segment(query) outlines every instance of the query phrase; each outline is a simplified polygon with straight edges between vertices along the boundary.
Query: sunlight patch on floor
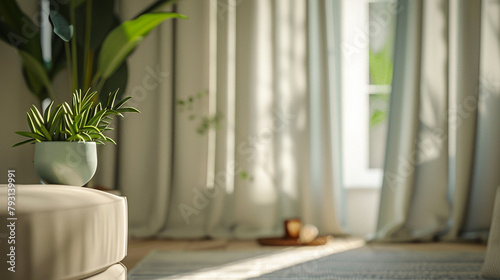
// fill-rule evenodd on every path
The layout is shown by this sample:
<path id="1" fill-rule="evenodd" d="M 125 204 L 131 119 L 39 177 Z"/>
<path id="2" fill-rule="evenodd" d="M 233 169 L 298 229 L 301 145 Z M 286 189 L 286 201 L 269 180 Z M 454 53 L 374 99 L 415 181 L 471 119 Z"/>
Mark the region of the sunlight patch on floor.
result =
<path id="1" fill-rule="evenodd" d="M 288 248 L 277 251 L 273 251 L 263 255 L 208 268 L 201 269 L 194 272 L 174 275 L 167 277 L 160 278 L 161 280 L 174 279 L 218 279 L 218 277 L 223 277 L 223 279 L 247 279 L 260 276 L 289 267 L 321 258 L 333 254 L 360 247 L 366 244 L 361 240 L 350 242 L 331 242 L 324 246 L 312 247 L 304 247 Z"/>

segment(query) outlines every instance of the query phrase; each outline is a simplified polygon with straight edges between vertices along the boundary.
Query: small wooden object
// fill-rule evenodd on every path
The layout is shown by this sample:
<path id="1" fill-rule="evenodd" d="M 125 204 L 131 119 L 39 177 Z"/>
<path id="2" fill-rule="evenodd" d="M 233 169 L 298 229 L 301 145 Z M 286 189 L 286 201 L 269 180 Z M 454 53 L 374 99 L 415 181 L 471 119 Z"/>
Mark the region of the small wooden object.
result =
<path id="1" fill-rule="evenodd" d="M 284 221 L 285 234 L 285 238 L 288 239 L 296 239 L 299 237 L 300 231 L 302 227 L 302 223 L 300 219 L 295 219 L 297 218 L 293 219 L 288 219 Z"/>
<path id="2" fill-rule="evenodd" d="M 267 246 L 314 246 L 323 245 L 327 243 L 331 236 L 318 236 L 318 231 L 316 227 L 312 225 L 307 225 L 303 226 L 301 220 L 297 218 L 293 219 L 288 219 L 284 221 L 285 237 L 261 238 L 258 239 L 259 244 Z"/>

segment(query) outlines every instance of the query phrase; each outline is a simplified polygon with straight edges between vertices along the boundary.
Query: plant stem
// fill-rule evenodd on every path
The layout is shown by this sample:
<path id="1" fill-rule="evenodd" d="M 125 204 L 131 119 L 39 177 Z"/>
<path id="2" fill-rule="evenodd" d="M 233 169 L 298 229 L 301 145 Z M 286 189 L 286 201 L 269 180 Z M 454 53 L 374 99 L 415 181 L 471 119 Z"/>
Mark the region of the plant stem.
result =
<path id="1" fill-rule="evenodd" d="M 71 71 L 72 77 L 73 87 L 72 91 L 78 89 L 78 79 L 77 50 L 77 46 L 76 37 L 73 33 L 73 35 L 71 39 L 71 49 L 72 67 Z M 70 19 L 71 25 L 73 25 L 76 34 L 77 30 L 77 26 L 75 26 L 75 21 L 76 23 L 75 16 L 75 1 L 71 1 L 70 4 Z"/>
<path id="2" fill-rule="evenodd" d="M 91 84 L 92 70 L 93 66 L 94 52 L 93 50 L 89 50 L 86 67 L 86 74 L 85 85 L 87 89 L 90 88 Z"/>
<path id="3" fill-rule="evenodd" d="M 100 73 L 97 72 L 94 76 L 91 83 L 94 87 L 94 91 L 96 91 L 99 93 L 95 95 L 93 99 L 94 103 L 97 103 L 99 100 L 100 90 L 102 86 L 104 81 L 101 78 L 101 77 Z"/>
<path id="4" fill-rule="evenodd" d="M 90 48 L 90 44 L 92 13 L 92 0 L 87 0 L 86 13 L 86 25 L 85 29 L 84 50 L 84 69 L 83 71 L 85 76 L 84 81 L 84 86 L 85 90 L 89 88 L 90 84 L 90 76 L 92 71 L 91 66 L 91 61 L 89 56 Z"/>
<path id="5" fill-rule="evenodd" d="M 68 71 L 71 71 L 71 60 L 70 47 L 68 42 L 64 42 L 65 50 L 66 59 L 67 67 Z M 70 72 L 68 76 L 69 80 L 69 83 L 68 83 L 70 90 L 70 92 L 73 92 L 72 83 L 71 73 Z"/>

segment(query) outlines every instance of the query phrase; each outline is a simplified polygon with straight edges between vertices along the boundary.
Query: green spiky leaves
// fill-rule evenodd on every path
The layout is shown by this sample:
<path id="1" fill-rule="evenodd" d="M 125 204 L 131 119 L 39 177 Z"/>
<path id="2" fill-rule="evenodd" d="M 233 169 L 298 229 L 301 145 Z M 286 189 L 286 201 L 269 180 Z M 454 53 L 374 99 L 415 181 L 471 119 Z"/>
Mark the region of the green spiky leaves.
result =
<path id="1" fill-rule="evenodd" d="M 109 94 L 103 106 L 100 102 L 94 105 L 94 98 L 98 92 L 88 90 L 83 96 L 81 90 L 77 90 L 73 94 L 71 105 L 66 102 L 55 107 L 52 101 L 43 114 L 33 105 L 27 113 L 27 120 L 30 131 L 17 131 L 16 134 L 29 138 L 30 139 L 15 144 L 14 147 L 25 144 L 46 141 L 90 141 L 102 144 L 109 142 L 116 144 L 114 140 L 104 134 L 105 131 L 112 130 L 110 123 L 115 115 L 122 117 L 125 112 L 141 113 L 136 108 L 124 106 L 131 97 L 125 97 L 123 100 L 116 101 L 118 90 Z"/>

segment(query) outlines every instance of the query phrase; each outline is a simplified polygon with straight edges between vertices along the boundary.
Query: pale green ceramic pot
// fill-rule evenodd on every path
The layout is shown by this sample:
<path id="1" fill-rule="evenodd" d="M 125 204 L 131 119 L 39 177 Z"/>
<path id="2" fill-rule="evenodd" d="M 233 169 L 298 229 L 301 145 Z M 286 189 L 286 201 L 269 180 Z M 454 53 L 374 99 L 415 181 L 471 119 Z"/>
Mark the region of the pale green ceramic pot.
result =
<path id="1" fill-rule="evenodd" d="M 94 176 L 97 166 L 97 151 L 95 142 L 75 142 L 53 141 L 39 142 L 35 144 L 34 166 L 39 177 L 45 182 L 49 184 L 60 184 L 78 186 L 84 186 Z"/>

